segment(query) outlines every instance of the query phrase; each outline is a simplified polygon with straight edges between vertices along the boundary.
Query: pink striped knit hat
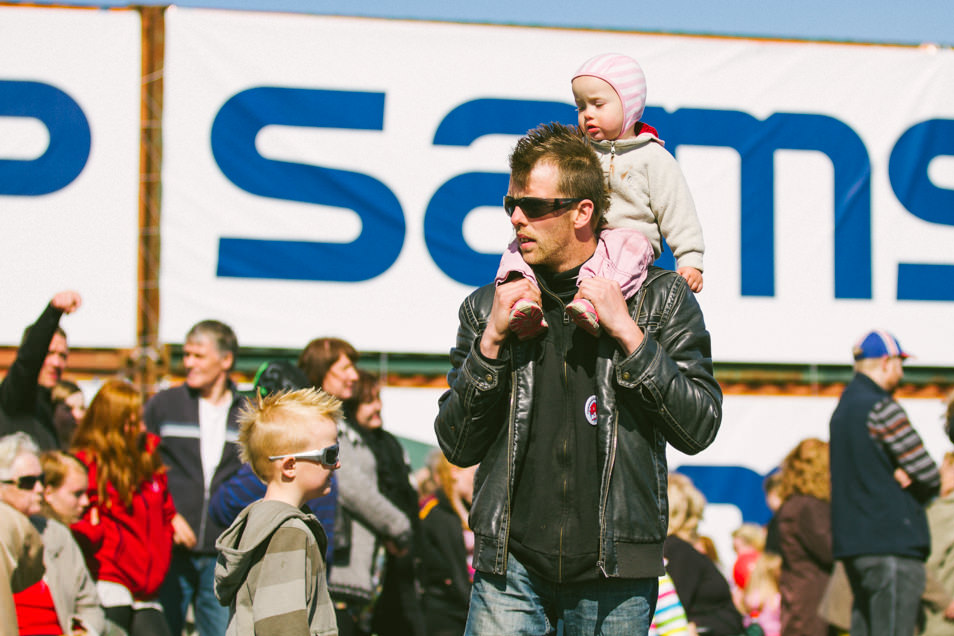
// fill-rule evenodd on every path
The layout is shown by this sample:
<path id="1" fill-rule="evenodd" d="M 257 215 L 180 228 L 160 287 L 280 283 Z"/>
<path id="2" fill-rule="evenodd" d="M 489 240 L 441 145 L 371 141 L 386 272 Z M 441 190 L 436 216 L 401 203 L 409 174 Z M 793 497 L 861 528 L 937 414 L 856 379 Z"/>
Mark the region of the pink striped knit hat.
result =
<path id="1" fill-rule="evenodd" d="M 624 118 L 622 130 L 627 131 L 640 120 L 644 111 L 646 99 L 646 83 L 644 74 L 639 64 L 633 59 L 625 55 L 614 53 L 607 53 L 595 56 L 586 61 L 577 71 L 571 80 L 581 76 L 592 76 L 607 82 L 617 93 L 622 103 Z"/>

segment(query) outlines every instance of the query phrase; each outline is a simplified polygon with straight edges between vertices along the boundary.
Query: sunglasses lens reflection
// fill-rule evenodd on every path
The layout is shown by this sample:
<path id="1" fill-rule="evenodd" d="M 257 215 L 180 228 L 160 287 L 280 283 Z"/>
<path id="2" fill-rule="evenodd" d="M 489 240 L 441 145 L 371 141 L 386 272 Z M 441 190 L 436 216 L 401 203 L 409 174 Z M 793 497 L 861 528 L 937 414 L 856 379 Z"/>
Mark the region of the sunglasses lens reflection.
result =
<path id="1" fill-rule="evenodd" d="M 506 196 L 504 199 L 504 208 L 507 213 L 512 216 L 518 206 L 528 218 L 537 218 L 543 216 L 556 209 L 553 200 L 543 199 L 528 197 L 517 198 Z"/>
<path id="2" fill-rule="evenodd" d="M 553 199 L 533 197 L 525 197 L 515 198 L 508 195 L 504 197 L 504 208 L 508 215 L 512 216 L 516 208 L 520 208 L 526 217 L 532 219 L 539 218 L 551 213 L 566 209 L 572 204 L 577 203 L 583 200 L 579 198 L 553 198 Z"/>

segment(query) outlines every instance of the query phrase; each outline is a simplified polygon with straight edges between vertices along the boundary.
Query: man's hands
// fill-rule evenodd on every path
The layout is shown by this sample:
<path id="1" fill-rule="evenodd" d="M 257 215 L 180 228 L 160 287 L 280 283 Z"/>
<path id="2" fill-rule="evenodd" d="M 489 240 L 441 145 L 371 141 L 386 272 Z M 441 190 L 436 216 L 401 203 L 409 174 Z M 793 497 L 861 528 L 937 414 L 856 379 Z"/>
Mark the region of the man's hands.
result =
<path id="1" fill-rule="evenodd" d="M 580 282 L 579 295 L 589 300 L 597 311 L 602 329 L 617 341 L 626 355 L 632 354 L 643 341 L 643 333 L 630 316 L 629 310 L 618 283 L 603 278 L 591 277 Z M 522 278 L 499 285 L 496 289 L 488 323 L 484 331 L 479 344 L 481 354 L 490 359 L 496 359 L 503 344 L 510 334 L 509 323 L 510 310 L 516 301 L 523 298 L 542 304 L 540 290 L 527 279 Z"/>
<path id="2" fill-rule="evenodd" d="M 579 294 L 590 301 L 596 310 L 601 328 L 618 342 L 621 348 L 627 356 L 633 353 L 643 341 L 643 332 L 630 316 L 629 308 L 617 282 L 597 277 L 592 277 L 579 282 Z"/>
<path id="3" fill-rule="evenodd" d="M 173 536 L 174 544 L 184 547 L 191 550 L 197 543 L 196 537 L 190 525 L 181 514 L 176 513 L 172 520 L 172 524 L 174 532 Z"/>
<path id="4" fill-rule="evenodd" d="M 69 314 L 77 310 L 82 305 L 82 298 L 78 292 L 70 290 L 58 292 L 51 300 L 50 304 L 55 308 L 67 314 Z"/>
<path id="5" fill-rule="evenodd" d="M 517 300 L 524 298 L 543 304 L 539 289 L 525 277 L 497 286 L 488 322 L 481 338 L 479 346 L 481 354 L 490 359 L 496 359 L 503 344 L 510 334 L 509 323 L 509 316 L 512 307 Z"/>

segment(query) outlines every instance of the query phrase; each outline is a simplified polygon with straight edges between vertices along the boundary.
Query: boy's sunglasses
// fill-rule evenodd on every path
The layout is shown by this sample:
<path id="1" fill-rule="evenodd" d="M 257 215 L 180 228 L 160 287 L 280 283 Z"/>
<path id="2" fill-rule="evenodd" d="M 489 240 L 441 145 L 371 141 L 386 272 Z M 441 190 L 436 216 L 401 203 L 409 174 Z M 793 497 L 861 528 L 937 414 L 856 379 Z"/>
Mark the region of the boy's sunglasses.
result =
<path id="1" fill-rule="evenodd" d="M 552 199 L 533 197 L 525 197 L 515 198 L 508 195 L 503 198 L 503 204 L 508 216 L 512 216 L 518 206 L 528 218 L 532 219 L 539 218 L 556 211 L 564 209 L 571 205 L 585 200 L 585 198 L 552 198 Z"/>
<path id="2" fill-rule="evenodd" d="M 33 490 L 38 482 L 41 486 L 45 484 L 45 474 L 42 473 L 38 475 L 30 475 L 22 476 L 16 479 L 0 480 L 0 483 L 14 485 L 21 490 Z"/>
<path id="3" fill-rule="evenodd" d="M 297 460 L 303 460 L 319 462 L 327 467 L 335 467 L 339 460 L 339 445 L 335 444 L 325 448 L 302 452 L 271 456 L 267 459 L 271 461 L 283 459 L 291 457 Z"/>

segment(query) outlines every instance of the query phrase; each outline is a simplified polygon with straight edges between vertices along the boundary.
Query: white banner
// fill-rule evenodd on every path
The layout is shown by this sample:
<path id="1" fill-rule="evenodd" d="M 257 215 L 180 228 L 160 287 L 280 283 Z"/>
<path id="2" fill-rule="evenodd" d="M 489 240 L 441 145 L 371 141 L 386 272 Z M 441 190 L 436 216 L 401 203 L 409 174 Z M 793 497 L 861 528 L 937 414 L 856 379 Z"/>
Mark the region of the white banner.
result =
<path id="1" fill-rule="evenodd" d="M 835 397 L 726 395 L 723 404 L 723 424 L 713 445 L 698 455 L 689 456 L 669 448 L 670 469 L 677 470 L 683 466 L 743 467 L 761 476 L 769 475 L 801 440 L 811 437 L 827 440 L 829 420 L 839 400 Z M 391 387 L 384 387 L 382 391 L 382 418 L 386 428 L 396 435 L 435 446 L 437 442 L 433 426 L 438 410 L 438 399 L 445 390 Z M 944 402 L 938 399 L 906 398 L 899 400 L 934 460 L 940 465 L 944 455 L 952 447 L 943 430 Z"/>
<path id="2" fill-rule="evenodd" d="M 17 345 L 24 327 L 33 322 L 56 291 L 73 288 L 81 293 L 85 303 L 78 313 L 62 321 L 72 344 L 90 347 L 129 347 L 135 344 L 136 321 L 139 153 L 140 23 L 137 12 L 0 7 L 0 218 L 4 227 L 0 235 L 0 304 L 0 344 Z"/>
<path id="3" fill-rule="evenodd" d="M 489 280 L 511 230 L 498 202 L 506 188 L 507 156 L 516 136 L 544 119 L 573 117 L 568 80 L 581 62 L 597 52 L 622 51 L 640 60 L 649 81 L 647 120 L 675 150 L 697 202 L 707 241 L 705 291 L 699 295 L 713 337 L 714 357 L 722 361 L 844 363 L 855 340 L 874 325 L 894 331 L 922 365 L 949 365 L 954 359 L 954 340 L 946 336 L 954 297 L 954 130 L 954 51 L 776 42 L 169 9 L 167 41 L 161 336 L 177 342 L 195 320 L 214 315 L 233 324 L 243 344 L 298 347 L 317 335 L 341 335 L 363 350 L 445 352 L 454 340 L 459 302 L 475 285 Z"/>
<path id="4" fill-rule="evenodd" d="M 764 501 L 763 481 L 801 440 L 811 437 L 827 440 L 829 436 L 829 421 L 837 403 L 836 397 L 759 396 L 726 395 L 723 406 L 723 424 L 713 445 L 696 456 L 688 456 L 669 448 L 668 457 L 670 469 L 689 475 L 709 500 L 700 532 L 715 539 L 722 558 L 732 564 L 731 533 L 744 521 L 763 523 L 767 520 L 768 511 Z M 401 437 L 437 446 L 433 423 L 438 410 L 437 401 L 443 390 L 385 387 L 382 391 L 382 418 L 386 429 Z M 908 398 L 899 400 L 922 439 L 928 452 L 939 465 L 951 445 L 943 430 L 944 403 L 937 399 Z"/>

